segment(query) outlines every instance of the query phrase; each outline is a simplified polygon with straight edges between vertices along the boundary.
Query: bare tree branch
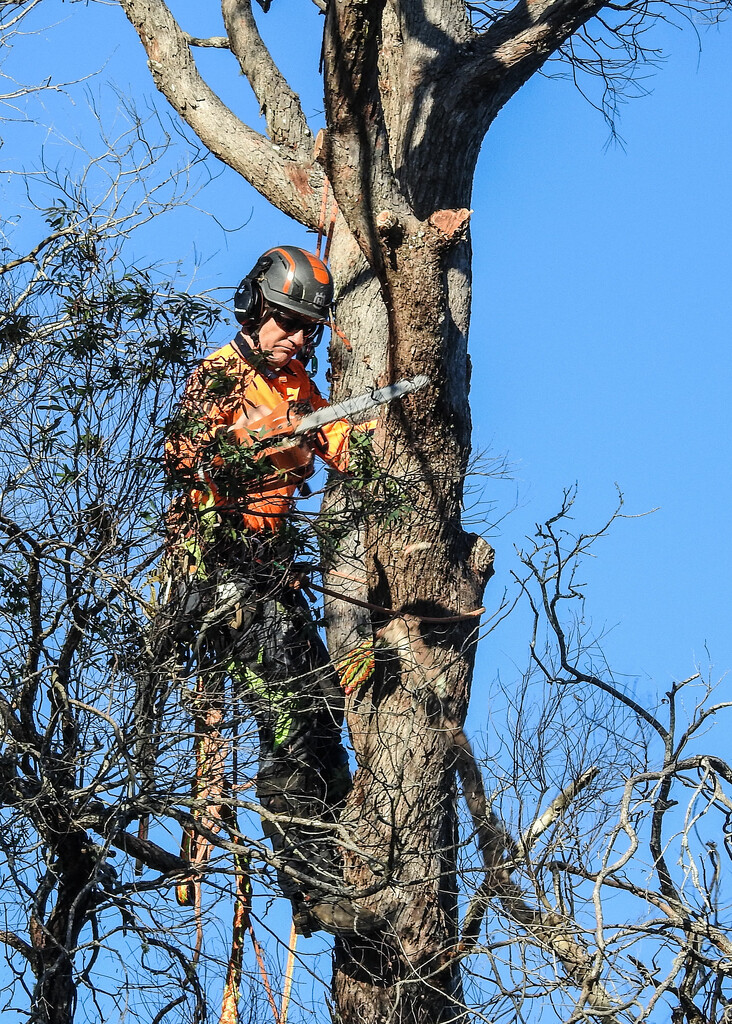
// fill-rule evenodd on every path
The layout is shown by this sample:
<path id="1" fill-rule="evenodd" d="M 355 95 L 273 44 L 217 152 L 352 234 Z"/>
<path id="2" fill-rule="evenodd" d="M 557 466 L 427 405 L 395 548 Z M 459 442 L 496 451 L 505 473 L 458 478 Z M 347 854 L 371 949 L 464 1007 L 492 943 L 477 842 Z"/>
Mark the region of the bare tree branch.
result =
<path id="1" fill-rule="evenodd" d="M 31 945 L 26 942 L 13 932 L 8 931 L 4 931 L 0 933 L 0 940 L 17 952 L 19 952 L 24 956 L 31 966 L 35 968 L 38 962 L 38 955 Z"/>
<path id="2" fill-rule="evenodd" d="M 190 45 L 203 48 L 211 48 L 230 49 L 231 45 L 228 37 L 211 37 L 205 38 L 195 37 L 184 31 L 183 37 Z"/>
<path id="3" fill-rule="evenodd" d="M 456 743 L 457 766 L 483 858 L 486 877 L 470 903 L 464 917 L 461 947 L 465 953 L 474 949 L 489 900 L 497 898 L 508 915 L 526 930 L 533 940 L 551 951 L 560 959 L 572 980 L 581 990 L 580 1007 L 585 1000 L 590 1008 L 612 1021 L 620 1020 L 616 1015 L 617 1006 L 599 980 L 599 971 L 596 963 L 577 936 L 579 930 L 576 923 L 547 908 L 534 909 L 527 903 L 522 890 L 510 877 L 516 866 L 516 859 L 505 853 L 516 849 L 520 858 L 527 852 L 526 839 L 528 833 L 530 844 L 555 821 L 576 795 L 591 782 L 598 772 L 593 767 L 554 800 L 550 806 L 524 834 L 522 841 L 514 843 L 494 813 L 489 810 L 481 777 L 469 743 L 463 735 Z"/>
<path id="4" fill-rule="evenodd" d="M 517 842 L 513 860 L 517 862 L 527 859 L 531 850 L 540 837 L 557 821 L 579 793 L 593 782 L 600 770 L 598 766 L 592 766 L 577 779 L 568 785 L 558 796 L 553 799 L 545 811 L 541 813 L 523 833 Z"/>
<path id="5" fill-rule="evenodd" d="M 299 154 L 297 159 L 292 159 L 278 149 L 277 145 L 256 132 L 235 116 L 204 81 L 199 73 L 184 34 L 163 0 L 120 0 L 122 7 L 137 31 L 148 55 L 151 72 L 158 88 L 213 154 L 244 177 L 266 198 L 293 219 L 313 228 L 317 227 L 323 178 L 322 171 L 310 161 L 310 154 Z"/>
<path id="6" fill-rule="evenodd" d="M 324 141 L 322 160 L 332 184 L 337 201 L 362 249 L 374 266 L 381 267 L 383 258 L 375 229 L 377 216 L 383 209 L 393 218 L 399 218 L 407 228 L 416 231 L 419 225 L 400 190 L 390 156 L 390 142 L 379 93 L 379 26 L 385 0 L 370 0 L 365 4 L 351 3 L 331 4 L 327 13 L 323 54 L 325 92 L 328 128 Z"/>
<path id="7" fill-rule="evenodd" d="M 312 150 L 313 137 L 303 112 L 299 98 L 289 86 L 262 39 L 252 12 L 250 0 L 222 0 L 222 12 L 232 51 L 237 59 L 242 71 L 249 81 L 266 120 L 269 137 L 274 144 L 287 147 L 293 151 L 307 152 Z"/>

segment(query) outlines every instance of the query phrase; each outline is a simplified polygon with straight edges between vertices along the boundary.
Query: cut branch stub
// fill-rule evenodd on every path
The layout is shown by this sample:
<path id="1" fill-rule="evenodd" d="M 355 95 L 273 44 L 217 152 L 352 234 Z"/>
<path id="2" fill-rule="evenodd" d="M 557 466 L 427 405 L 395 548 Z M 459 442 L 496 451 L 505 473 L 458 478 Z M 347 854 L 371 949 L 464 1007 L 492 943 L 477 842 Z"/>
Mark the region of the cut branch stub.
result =
<path id="1" fill-rule="evenodd" d="M 463 209 L 446 209 L 435 211 L 428 219 L 429 225 L 447 242 L 455 242 L 465 237 L 472 212 L 473 210 Z"/>

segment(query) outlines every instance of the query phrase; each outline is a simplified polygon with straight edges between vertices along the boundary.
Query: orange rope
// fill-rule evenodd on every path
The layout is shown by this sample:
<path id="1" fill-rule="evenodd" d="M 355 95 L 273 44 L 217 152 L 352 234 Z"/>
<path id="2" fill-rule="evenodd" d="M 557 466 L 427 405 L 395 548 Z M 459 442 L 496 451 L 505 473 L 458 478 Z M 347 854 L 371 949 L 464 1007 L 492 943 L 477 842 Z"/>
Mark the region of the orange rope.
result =
<path id="1" fill-rule="evenodd" d="M 322 257 L 323 261 L 327 266 L 338 212 L 338 208 L 334 195 L 330 211 L 330 217 L 326 233 L 325 222 L 328 209 L 329 181 L 326 176 L 324 183 L 323 194 L 318 230 L 318 235 L 316 251 L 316 256 L 320 259 L 322 242 L 325 235 L 325 246 Z M 335 324 L 331 307 L 329 325 L 331 330 L 342 342 L 348 351 L 352 351 L 352 346 L 349 340 L 345 335 Z"/>
<path id="2" fill-rule="evenodd" d="M 232 942 L 223 997 L 220 1024 L 238 1024 L 238 1006 L 242 974 L 244 939 L 246 929 L 251 927 L 250 915 L 251 905 L 251 886 L 247 868 L 247 856 L 243 853 L 235 855 L 236 890 L 232 931 Z M 237 845 L 241 845 L 241 841 L 234 831 L 231 838 Z M 232 824 L 236 830 L 235 816 L 232 812 Z"/>
<path id="3" fill-rule="evenodd" d="M 297 938 L 297 932 L 293 921 L 290 934 L 288 956 L 285 974 L 285 981 L 281 1006 L 279 1014 L 279 1024 L 286 1024 L 291 992 L 293 978 Z"/>
<path id="4" fill-rule="evenodd" d="M 193 884 L 194 908 L 194 916 L 196 928 L 196 941 L 192 961 L 194 968 L 198 963 L 203 944 L 203 923 L 202 900 L 202 886 L 199 878 Z"/>
<path id="5" fill-rule="evenodd" d="M 268 999 L 273 1013 L 275 1024 L 281 1024 L 279 1012 L 276 1005 L 270 984 L 260 945 L 257 940 L 251 922 L 249 923 L 249 932 L 263 982 Z"/>
<path id="6" fill-rule="evenodd" d="M 331 314 L 330 325 L 331 329 L 338 337 L 342 342 L 348 351 L 352 351 L 352 345 L 350 341 L 342 331 L 336 326 Z"/>
<path id="7" fill-rule="evenodd" d="M 214 832 L 219 832 L 222 815 L 222 803 L 225 786 L 224 764 L 226 757 L 228 744 L 220 732 L 220 726 L 223 715 L 220 698 L 207 692 L 206 683 L 200 676 L 196 685 L 196 705 L 194 713 L 195 747 L 195 771 L 192 786 L 192 798 L 197 803 L 201 803 L 208 808 L 208 813 L 202 808 L 194 809 L 193 816 Z M 181 847 L 181 856 L 202 869 L 209 859 L 212 851 L 212 844 L 210 840 L 199 835 L 194 824 L 184 826 Z M 200 872 L 196 879 L 187 879 L 176 887 L 176 899 L 181 906 L 200 906 Z"/>
<path id="8" fill-rule="evenodd" d="M 242 974 L 244 939 L 245 931 L 249 933 L 263 984 L 273 1015 L 275 1024 L 281 1024 L 280 1017 L 274 998 L 261 947 L 255 935 L 250 915 L 251 907 L 251 885 L 247 867 L 246 853 L 235 854 L 235 867 L 237 883 L 236 891 L 231 950 L 223 996 L 220 1024 L 239 1024 L 238 1007 Z M 232 837 L 237 846 L 242 846 L 241 841 L 234 830 Z M 236 823 L 233 819 L 232 825 L 236 831 Z"/>

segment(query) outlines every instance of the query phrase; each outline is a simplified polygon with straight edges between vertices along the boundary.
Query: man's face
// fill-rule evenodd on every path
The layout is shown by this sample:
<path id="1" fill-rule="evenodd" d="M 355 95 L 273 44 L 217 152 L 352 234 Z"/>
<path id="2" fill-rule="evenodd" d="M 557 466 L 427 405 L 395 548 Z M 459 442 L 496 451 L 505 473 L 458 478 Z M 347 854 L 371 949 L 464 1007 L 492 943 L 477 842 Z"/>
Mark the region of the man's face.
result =
<path id="1" fill-rule="evenodd" d="M 283 368 L 303 349 L 307 340 L 306 333 L 310 325 L 294 316 L 275 310 L 264 320 L 259 329 L 257 347 L 270 367 L 277 369 Z"/>

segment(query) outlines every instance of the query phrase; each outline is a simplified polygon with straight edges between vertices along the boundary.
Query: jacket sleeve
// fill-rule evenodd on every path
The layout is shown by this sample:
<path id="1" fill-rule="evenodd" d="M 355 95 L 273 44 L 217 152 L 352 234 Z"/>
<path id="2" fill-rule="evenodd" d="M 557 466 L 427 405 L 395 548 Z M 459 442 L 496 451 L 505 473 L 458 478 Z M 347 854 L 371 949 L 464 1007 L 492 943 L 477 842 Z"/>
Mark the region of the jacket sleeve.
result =
<path id="1" fill-rule="evenodd" d="M 236 378 L 229 360 L 215 359 L 201 364 L 189 379 L 169 430 L 165 445 L 165 470 L 177 485 L 189 485 L 197 480 L 203 480 L 205 472 L 222 465 L 223 459 L 218 449 L 222 440 L 228 440 L 228 428 L 240 410 L 232 392 L 236 384 Z"/>

